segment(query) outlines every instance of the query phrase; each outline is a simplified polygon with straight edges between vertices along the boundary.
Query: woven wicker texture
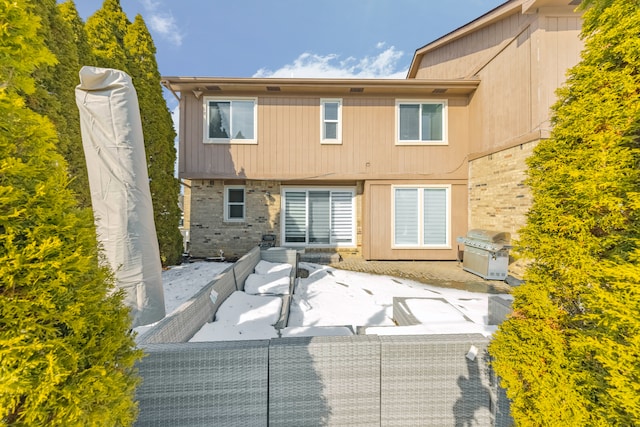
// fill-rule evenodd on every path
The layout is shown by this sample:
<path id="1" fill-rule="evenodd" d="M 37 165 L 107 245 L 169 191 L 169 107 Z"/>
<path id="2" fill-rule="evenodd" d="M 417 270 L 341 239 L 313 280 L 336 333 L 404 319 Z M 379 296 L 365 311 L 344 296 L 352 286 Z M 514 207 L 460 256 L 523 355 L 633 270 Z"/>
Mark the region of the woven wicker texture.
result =
<path id="1" fill-rule="evenodd" d="M 144 380 L 137 393 L 140 411 L 136 426 L 222 426 L 226 427 L 243 426 L 267 426 L 268 372 L 268 340 L 252 341 L 148 345 L 143 348 L 148 355 L 139 362 L 139 368 Z"/>
<path id="2" fill-rule="evenodd" d="M 488 296 L 488 325 L 500 325 L 507 317 L 512 311 L 512 300 L 506 299 L 499 296 Z"/>
<path id="3" fill-rule="evenodd" d="M 378 338 L 373 336 L 310 337 L 273 339 L 270 346 L 269 379 L 269 425 L 298 427 L 311 426 L 379 426 L 380 404 L 380 344 Z"/>
<path id="4" fill-rule="evenodd" d="M 462 426 L 473 425 L 488 426 L 492 425 L 490 379 L 484 358 L 489 340 L 481 335 L 460 334 L 450 335 L 381 336 L 381 419 L 381 426 Z M 478 355 L 473 361 L 466 357 L 473 344 L 478 350 Z"/>
<path id="5" fill-rule="evenodd" d="M 182 309 L 165 318 L 147 332 L 138 337 L 136 341 L 140 345 L 158 343 L 176 343 L 188 341 L 204 324 L 213 320 L 214 315 L 218 308 L 236 289 L 231 266 L 222 272 L 187 302 Z M 212 289 L 217 293 L 217 301 L 213 303 L 210 296 Z"/>
<path id="6" fill-rule="evenodd" d="M 165 318 L 152 328 L 139 336 L 136 340 L 139 345 L 159 343 L 170 343 L 187 342 L 206 323 L 212 321 L 219 306 L 235 291 L 243 288 L 244 280 L 252 271 L 261 258 L 271 262 L 288 263 L 293 266 L 290 278 L 290 294 L 294 288 L 295 275 L 297 270 L 297 252 L 293 250 L 279 249 L 261 250 L 256 246 L 239 260 L 219 274 L 207 285 L 189 300 L 181 310 Z M 289 312 L 290 298 L 284 298 L 282 303 L 286 304 L 282 311 L 277 327 L 282 328 L 286 327 Z M 210 297 L 212 289 L 217 293 L 217 299 L 214 304 Z"/>

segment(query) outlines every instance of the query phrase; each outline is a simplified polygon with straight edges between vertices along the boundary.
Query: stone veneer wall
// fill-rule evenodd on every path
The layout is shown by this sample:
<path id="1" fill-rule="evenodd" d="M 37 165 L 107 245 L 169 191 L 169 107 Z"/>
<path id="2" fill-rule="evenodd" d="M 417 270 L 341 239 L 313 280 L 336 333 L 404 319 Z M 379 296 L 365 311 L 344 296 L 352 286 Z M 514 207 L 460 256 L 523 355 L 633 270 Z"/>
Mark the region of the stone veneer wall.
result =
<path id="1" fill-rule="evenodd" d="M 218 180 L 196 180 L 186 181 L 184 210 L 185 220 L 185 228 L 189 228 L 189 249 L 192 257 L 217 257 L 221 249 L 228 258 L 242 256 L 259 243 L 264 234 L 276 234 L 276 246 L 281 246 L 280 235 L 281 182 L 277 181 L 259 181 L 247 180 L 246 182 Z M 223 213 L 224 205 L 224 185 L 245 185 L 246 222 L 225 222 Z M 356 195 L 356 227 L 357 248 L 328 248 L 306 249 L 310 252 L 337 252 L 344 257 L 361 256 L 362 232 L 361 224 L 362 200 L 362 184 L 358 184 Z"/>
<path id="2" fill-rule="evenodd" d="M 193 257 L 213 257 L 218 256 L 221 249 L 226 257 L 240 257 L 260 242 L 264 234 L 275 234 L 279 240 L 280 225 L 279 221 L 280 201 L 280 182 L 268 181 L 254 181 L 248 180 L 244 182 L 220 180 L 192 180 L 190 191 L 191 199 L 189 216 L 190 234 L 190 252 Z M 224 189 L 225 185 L 245 185 L 245 198 L 246 222 L 224 222 Z"/>
<path id="3" fill-rule="evenodd" d="M 532 197 L 529 189 L 524 183 L 527 168 L 526 159 L 531 156 L 538 141 L 534 141 L 519 145 L 485 156 L 470 161 L 469 168 L 469 229 L 478 228 L 510 232 L 513 240 L 518 238 L 519 229 L 526 224 L 526 215 L 532 203 Z M 520 278 L 523 271 L 523 264 L 512 259 L 509 269 L 510 274 Z"/>

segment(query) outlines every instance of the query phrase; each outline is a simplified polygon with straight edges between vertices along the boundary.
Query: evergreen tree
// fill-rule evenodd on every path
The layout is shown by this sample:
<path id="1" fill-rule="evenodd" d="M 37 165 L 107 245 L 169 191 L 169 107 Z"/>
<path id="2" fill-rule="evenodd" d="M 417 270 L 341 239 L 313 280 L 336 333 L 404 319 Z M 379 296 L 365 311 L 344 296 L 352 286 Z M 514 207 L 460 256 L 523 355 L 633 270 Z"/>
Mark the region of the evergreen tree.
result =
<path id="1" fill-rule="evenodd" d="M 129 73 L 127 63 L 128 63 L 124 48 L 124 38 L 127 32 L 127 28 L 130 23 L 121 7 L 119 0 L 104 0 L 102 7 L 93 14 L 87 21 L 85 25 L 87 40 L 92 48 L 92 52 L 95 62 L 93 65 L 100 67 L 117 69 Z"/>
<path id="2" fill-rule="evenodd" d="M 96 64 L 96 60 L 92 53 L 92 50 L 89 44 L 86 31 L 85 30 L 85 25 L 78 13 L 75 4 L 72 0 L 68 0 L 58 5 L 62 19 L 70 25 L 72 31 L 74 44 L 76 46 L 78 58 L 80 66 L 92 66 Z"/>
<path id="3" fill-rule="evenodd" d="M 28 108 L 21 94 L 32 95 L 37 88 L 33 75 L 35 68 L 54 64 L 55 60 L 38 32 L 39 18 L 33 12 L 34 1 L 29 0 L 0 1 L 0 81 L 4 83 L 0 89 L 0 379 L 0 425 L 45 425 L 49 426 L 130 425 L 135 417 L 134 389 L 137 382 L 132 366 L 139 355 L 129 331 L 129 311 L 123 306 L 121 293 L 113 292 L 111 276 L 107 270 L 99 266 L 97 244 L 92 216 L 90 210 L 78 208 L 73 192 L 68 189 L 69 180 L 64 159 L 56 150 L 58 139 L 54 127 L 48 119 Z"/>
<path id="4" fill-rule="evenodd" d="M 553 108 L 553 131 L 550 139 L 540 142 L 529 162 L 528 181 L 535 199 L 522 232 L 519 248 L 532 262 L 525 275 L 526 284 L 514 290 L 514 313 L 500 328 L 490 347 L 496 371 L 501 377 L 512 402 L 512 413 L 516 422 L 525 425 L 640 425 L 640 288 L 640 135 L 640 2 L 636 0 L 593 0 L 582 2 L 585 9 L 582 35 L 586 43 L 581 62 L 571 70 L 566 86 L 558 91 L 559 100 Z"/>
<path id="5" fill-rule="evenodd" d="M 179 230 L 180 210 L 178 205 L 179 183 L 173 174 L 176 157 L 174 142 L 176 134 L 173 128 L 173 121 L 163 96 L 160 82 L 161 78 L 155 57 L 156 49 L 151 36 L 142 17 L 138 14 L 133 23 L 129 26 L 124 39 L 124 47 L 128 58 L 130 71 L 139 101 L 150 185 L 154 211 L 154 217 L 161 258 L 163 265 L 178 264 L 182 253 L 182 236 Z"/>
<path id="6" fill-rule="evenodd" d="M 72 27 L 62 16 L 55 0 L 43 0 L 35 3 L 35 12 L 41 19 L 40 33 L 47 47 L 57 57 L 57 63 L 49 67 L 39 67 L 36 71 L 34 76 L 37 82 L 37 88 L 36 92 L 27 97 L 28 105 L 35 111 L 48 117 L 55 125 L 58 136 L 58 150 L 64 157 L 67 163 L 69 172 L 73 178 L 70 185 L 71 189 L 76 192 L 79 202 L 83 206 L 90 206 L 91 201 L 86 166 L 82 144 L 79 117 L 75 104 L 75 87 L 78 83 L 78 73 L 80 66 L 78 51 Z"/>

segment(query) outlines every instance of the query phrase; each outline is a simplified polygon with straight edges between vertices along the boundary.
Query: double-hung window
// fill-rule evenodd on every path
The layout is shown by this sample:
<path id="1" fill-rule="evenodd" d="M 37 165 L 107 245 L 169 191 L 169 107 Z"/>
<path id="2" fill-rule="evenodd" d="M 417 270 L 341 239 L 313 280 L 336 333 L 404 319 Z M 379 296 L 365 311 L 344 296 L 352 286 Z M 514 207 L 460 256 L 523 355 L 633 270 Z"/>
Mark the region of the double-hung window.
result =
<path id="1" fill-rule="evenodd" d="M 287 244 L 305 246 L 353 246 L 355 242 L 355 230 L 354 191 L 350 189 L 329 189 L 319 188 L 315 189 L 292 188 L 283 190 L 282 196 L 283 234 L 283 241 Z"/>
<path id="2" fill-rule="evenodd" d="M 450 186 L 431 186 L 417 187 L 393 186 L 393 227 L 394 247 L 436 248 L 450 248 Z"/>
<path id="3" fill-rule="evenodd" d="M 398 144 L 447 144 L 447 102 L 443 100 L 441 101 L 397 101 L 397 126 L 398 132 L 397 136 Z"/>
<path id="4" fill-rule="evenodd" d="M 220 98 L 204 97 L 205 112 L 204 123 L 204 142 L 213 143 L 256 143 L 257 103 L 255 98 L 222 99 Z"/>
<path id="5" fill-rule="evenodd" d="M 321 99 L 321 143 L 326 144 L 341 144 L 341 123 L 342 103 L 341 99 Z"/>
<path id="6" fill-rule="evenodd" d="M 244 222 L 246 209 L 245 198 L 245 186 L 224 186 L 224 218 L 225 222 Z"/>

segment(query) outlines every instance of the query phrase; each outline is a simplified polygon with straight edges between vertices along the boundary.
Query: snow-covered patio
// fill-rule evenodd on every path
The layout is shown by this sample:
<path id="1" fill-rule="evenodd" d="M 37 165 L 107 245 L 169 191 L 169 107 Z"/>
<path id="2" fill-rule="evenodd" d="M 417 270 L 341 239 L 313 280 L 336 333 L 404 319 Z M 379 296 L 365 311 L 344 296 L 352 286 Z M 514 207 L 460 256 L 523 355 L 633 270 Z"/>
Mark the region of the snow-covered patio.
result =
<path id="1" fill-rule="evenodd" d="M 508 425 L 508 404 L 491 371 L 486 350 L 497 319 L 487 307 L 496 298 L 510 300 L 510 296 L 481 293 L 432 286 L 395 277 L 357 273 L 313 263 L 298 263 L 296 251 L 283 249 L 259 251 L 257 247 L 235 263 L 196 262 L 173 267 L 162 274 L 168 317 L 142 331 L 137 339 L 146 356 L 138 365 L 143 382 L 136 392 L 141 411 L 137 425 L 324 425 L 440 425 L 454 425 L 474 418 L 478 425 Z M 273 271 L 287 264 L 299 267 L 288 269 L 288 286 L 282 286 Z M 293 272 L 307 270 L 298 278 Z"/>
<path id="2" fill-rule="evenodd" d="M 343 335 L 363 326 L 368 334 L 386 335 L 395 334 L 426 334 L 479 333 L 489 337 L 497 327 L 488 323 L 488 294 L 432 286 L 400 278 L 359 273 L 337 269 L 324 265 L 302 262 L 299 267 L 310 272 L 307 278 L 298 278 L 291 305 L 287 328 L 281 331 L 283 336 L 324 335 Z M 194 337 L 193 341 L 219 341 L 273 338 L 277 335 L 263 309 L 251 309 L 257 298 L 267 298 L 247 295 L 243 297 L 236 295 L 234 304 L 216 313 L 216 319 L 221 327 L 212 323 L 207 325 Z M 219 273 L 229 267 L 229 263 L 199 261 L 172 267 L 162 273 L 167 315 L 172 313 L 207 284 Z M 406 305 L 421 324 L 390 328 L 395 325 L 393 318 L 393 297 L 406 298 Z M 507 294 L 499 294 L 504 300 L 512 298 Z M 143 333 L 144 327 L 137 330 Z"/>

